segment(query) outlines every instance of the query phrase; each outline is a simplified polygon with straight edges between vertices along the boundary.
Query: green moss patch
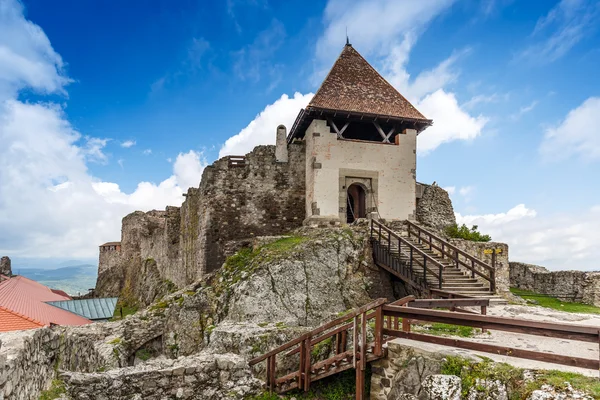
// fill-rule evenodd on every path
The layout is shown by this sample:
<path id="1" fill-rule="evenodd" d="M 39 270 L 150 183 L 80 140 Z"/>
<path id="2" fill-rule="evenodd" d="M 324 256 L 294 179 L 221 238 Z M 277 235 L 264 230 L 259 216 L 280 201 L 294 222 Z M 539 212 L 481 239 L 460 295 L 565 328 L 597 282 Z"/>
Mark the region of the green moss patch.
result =
<path id="1" fill-rule="evenodd" d="M 413 325 L 413 329 L 415 332 L 422 333 L 439 336 L 450 336 L 469 337 L 473 337 L 475 333 L 475 328 L 471 327 L 440 323 L 432 323 L 431 325 L 421 326 L 417 325 Z"/>
<path id="2" fill-rule="evenodd" d="M 462 380 L 462 396 L 466 398 L 471 388 L 475 388 L 483 392 L 483 388 L 477 387 L 477 379 L 497 381 L 498 380 L 506 385 L 510 400 L 526 400 L 533 391 L 539 389 L 546 384 L 550 385 L 559 390 L 565 389 L 568 381 L 573 388 L 586 392 L 596 398 L 600 398 L 600 381 L 580 374 L 552 370 L 548 371 L 537 371 L 534 381 L 525 381 L 523 374 L 524 370 L 505 363 L 495 363 L 491 359 L 483 357 L 482 361 L 478 362 L 460 357 L 449 356 L 445 359 L 441 369 L 442 374 L 459 376 Z"/>
<path id="3" fill-rule="evenodd" d="M 51 386 L 48 390 L 43 391 L 40 393 L 39 400 L 51 400 L 59 398 L 61 395 L 66 393 L 65 384 L 60 380 L 56 379 L 52 381 Z"/>
<path id="4" fill-rule="evenodd" d="M 278 395 L 274 393 L 265 392 L 262 394 L 251 398 L 251 400 L 260 400 L 297 399 L 332 400 L 349 400 L 355 398 L 355 391 L 356 385 L 355 374 L 355 370 L 351 369 L 316 382 L 312 383 L 311 388 L 309 392 L 304 392 L 296 390 L 291 391 L 283 395 Z M 365 378 L 366 386 L 366 397 L 368 398 L 370 392 L 371 370 L 368 365 Z"/>
<path id="5" fill-rule="evenodd" d="M 511 293 L 521 297 L 526 300 L 528 300 L 531 304 L 566 312 L 596 314 L 600 314 L 600 307 L 598 307 L 581 303 L 571 302 L 564 302 L 556 298 L 521 289 L 514 288 L 510 288 Z"/>

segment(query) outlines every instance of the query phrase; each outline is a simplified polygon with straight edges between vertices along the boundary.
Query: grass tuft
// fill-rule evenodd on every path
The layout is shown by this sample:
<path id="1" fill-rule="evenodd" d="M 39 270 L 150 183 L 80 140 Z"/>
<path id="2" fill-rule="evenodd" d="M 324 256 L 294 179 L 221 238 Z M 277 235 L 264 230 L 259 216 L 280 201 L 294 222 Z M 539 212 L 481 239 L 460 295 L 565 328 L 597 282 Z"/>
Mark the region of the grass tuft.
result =
<path id="1" fill-rule="evenodd" d="M 526 300 L 536 302 L 532 305 L 538 305 L 543 307 L 566 312 L 595 314 L 600 314 L 600 307 L 598 307 L 581 303 L 571 302 L 564 302 L 556 298 L 521 289 L 514 288 L 510 288 L 511 293 L 521 297 Z"/>
<path id="2" fill-rule="evenodd" d="M 66 393 L 65 384 L 60 380 L 56 379 L 52 381 L 51 386 L 48 390 L 43 391 L 40 393 L 39 400 L 53 400 L 59 398 L 61 395 Z"/>

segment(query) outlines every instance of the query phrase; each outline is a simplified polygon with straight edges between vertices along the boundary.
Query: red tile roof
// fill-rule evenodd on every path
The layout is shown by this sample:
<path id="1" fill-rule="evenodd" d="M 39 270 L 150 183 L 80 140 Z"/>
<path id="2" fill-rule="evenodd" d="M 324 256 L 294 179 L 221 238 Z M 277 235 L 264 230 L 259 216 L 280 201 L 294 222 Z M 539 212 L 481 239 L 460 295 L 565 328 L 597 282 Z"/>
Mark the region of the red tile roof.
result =
<path id="1" fill-rule="evenodd" d="M 39 283 L 21 276 L 17 276 L 4 280 L 0 281 L 0 307 L 12 313 L 40 323 L 42 325 L 48 325 L 52 323 L 60 325 L 83 325 L 91 323 L 91 321 L 78 315 L 45 303 L 47 301 L 53 301 L 70 300 L 70 297 L 55 293 L 49 288 Z M 21 329 L 19 324 L 15 322 L 10 326 L 3 318 L 1 324 L 14 329 L 2 328 L 6 330 L 14 330 Z M 6 321 L 10 321 L 7 317 Z"/>
<path id="2" fill-rule="evenodd" d="M 308 105 L 306 109 L 315 108 L 378 115 L 401 119 L 418 120 L 429 122 L 421 113 L 388 82 L 350 45 L 346 45 L 335 63 L 313 98 Z"/>
<path id="3" fill-rule="evenodd" d="M 5 332 L 17 330 L 23 330 L 34 329 L 42 327 L 44 325 L 42 323 L 27 317 L 11 311 L 3 307 L 0 307 L 0 332 Z"/>

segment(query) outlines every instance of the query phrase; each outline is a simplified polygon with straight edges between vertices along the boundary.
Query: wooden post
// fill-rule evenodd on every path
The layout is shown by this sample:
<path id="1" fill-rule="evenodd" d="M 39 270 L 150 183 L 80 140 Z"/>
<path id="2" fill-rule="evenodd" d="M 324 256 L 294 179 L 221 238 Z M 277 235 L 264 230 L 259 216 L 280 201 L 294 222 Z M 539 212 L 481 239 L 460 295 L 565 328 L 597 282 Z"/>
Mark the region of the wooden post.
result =
<path id="1" fill-rule="evenodd" d="M 267 358 L 266 367 L 266 382 L 270 392 L 272 392 L 272 388 L 271 371 L 271 365 L 272 367 L 271 358 L 272 356 Z"/>
<path id="2" fill-rule="evenodd" d="M 305 341 L 303 340 L 300 344 L 300 349 L 299 347 L 300 355 L 299 363 L 298 376 L 298 390 L 302 390 L 304 381 L 303 378 L 305 359 L 306 353 L 305 355 L 306 350 Z"/>
<path id="3" fill-rule="evenodd" d="M 376 309 L 375 324 L 375 331 L 374 333 L 375 337 L 374 356 L 381 357 L 383 352 L 382 348 L 383 340 L 383 309 L 381 305 Z"/>
<path id="4" fill-rule="evenodd" d="M 353 322 L 353 351 L 354 355 L 353 360 L 354 367 L 356 370 L 357 366 L 358 348 L 358 333 L 357 331 L 358 327 L 358 315 L 354 317 Z"/>
<path id="5" fill-rule="evenodd" d="M 304 391 L 307 392 L 309 391 L 311 382 L 311 338 L 310 336 L 306 339 L 305 344 L 306 352 L 304 369 L 305 373 L 304 386 Z"/>
<path id="6" fill-rule="evenodd" d="M 347 344 L 347 330 L 344 330 L 341 334 L 341 349 L 340 353 L 342 353 L 346 352 Z"/>
<path id="7" fill-rule="evenodd" d="M 487 307 L 485 306 L 481 306 L 481 315 L 487 315 Z M 484 328 L 482 328 L 482 333 L 485 333 L 486 331 L 486 329 Z"/>

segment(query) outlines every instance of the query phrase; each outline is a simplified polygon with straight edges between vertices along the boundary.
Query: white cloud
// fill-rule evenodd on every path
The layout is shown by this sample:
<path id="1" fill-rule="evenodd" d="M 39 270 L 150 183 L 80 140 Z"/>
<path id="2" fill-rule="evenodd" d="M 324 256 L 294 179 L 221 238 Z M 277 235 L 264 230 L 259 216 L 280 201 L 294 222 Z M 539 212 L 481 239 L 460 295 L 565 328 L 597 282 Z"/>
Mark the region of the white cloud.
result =
<path id="1" fill-rule="evenodd" d="M 597 244 L 600 240 L 600 232 L 597 228 L 600 224 L 600 206 L 594 206 L 587 210 L 573 214 L 540 215 L 534 210 L 528 208 L 523 204 L 519 204 L 505 213 L 481 215 L 469 215 L 463 216 L 457 213 L 457 222 L 468 226 L 478 225 L 479 231 L 492 235 L 492 240 L 509 243 L 509 260 L 538 264 L 553 270 L 565 270 L 569 269 L 588 270 L 600 270 L 600 265 L 597 258 Z"/>
<path id="2" fill-rule="evenodd" d="M 381 70 L 386 79 L 414 104 L 426 117 L 434 120 L 434 125 L 419 136 L 418 145 L 419 152 L 426 153 L 437 148 L 440 144 L 456 140 L 469 140 L 479 136 L 488 120 L 482 116 L 472 116 L 459 105 L 454 94 L 443 88 L 458 79 L 459 73 L 455 68 L 456 62 L 463 56 L 468 53 L 469 49 L 455 52 L 432 69 L 422 71 L 413 78 L 408 72 L 406 66 L 409 60 L 411 51 L 419 36 L 433 20 L 444 12 L 454 3 L 450 0 L 444 1 L 403 2 L 392 0 L 360 1 L 349 2 L 338 0 L 330 0 L 326 8 L 324 17 L 325 31 L 317 43 L 316 54 L 316 77 L 322 78 L 341 49 L 347 26 L 352 44 L 374 64 L 382 66 Z"/>
<path id="3" fill-rule="evenodd" d="M 456 191 L 456 187 L 454 186 L 451 186 L 447 187 L 442 188 L 447 191 L 450 196 L 454 195 L 455 191 Z"/>
<path id="4" fill-rule="evenodd" d="M 525 114 L 530 112 L 537 106 L 538 102 L 539 101 L 535 100 L 533 102 L 526 106 L 521 107 L 518 112 L 510 116 L 511 119 L 515 121 Z"/>
<path id="5" fill-rule="evenodd" d="M 124 148 L 128 148 L 132 147 L 136 145 L 136 141 L 134 140 L 127 140 L 123 142 L 121 142 L 120 146 Z"/>
<path id="6" fill-rule="evenodd" d="M 132 193 L 124 193 L 116 183 L 101 181 L 89 174 L 87 163 L 91 161 L 106 162 L 108 157 L 102 152 L 109 139 L 84 137 L 70 125 L 62 107 L 51 103 L 22 102 L 18 100 L 18 91 L 34 89 L 46 93 L 64 93 L 64 86 L 71 80 L 62 73 L 62 61 L 41 29 L 24 18 L 21 4 L 14 1 L 2 1 L 0 8 L 0 144 L 0 254 L 25 257 L 97 258 L 97 244 L 120 238 L 121 217 L 134 210 L 163 209 L 167 204 L 177 205 L 182 202 L 182 189 L 199 182 L 204 162 L 200 154 L 193 152 L 180 155 L 172 176 L 159 183 L 141 182 Z"/>
<path id="7" fill-rule="evenodd" d="M 276 137 L 276 127 L 281 124 L 285 125 L 289 131 L 301 108 L 305 107 L 313 96 L 313 93 L 303 94 L 296 92 L 291 99 L 286 93 L 272 104 L 268 105 L 248 125 L 237 134 L 229 138 L 220 149 L 219 157 L 230 155 L 243 155 L 252 150 L 255 146 L 263 144 L 274 144 Z"/>
<path id="8" fill-rule="evenodd" d="M 150 149 L 146 149 L 141 152 L 145 155 L 149 155 L 152 154 L 152 150 Z"/>
<path id="9" fill-rule="evenodd" d="M 317 75 L 322 78 L 343 46 L 347 28 L 351 43 L 366 56 L 387 57 L 391 50 L 395 51 L 395 59 L 402 61 L 408 60 L 408 54 L 417 37 L 433 19 L 447 9 L 452 4 L 454 0 L 421 1 L 403 2 L 393 0 L 357 1 L 349 2 L 342 0 L 329 0 L 324 13 L 325 30 L 316 45 Z"/>
<path id="10" fill-rule="evenodd" d="M 480 104 L 496 103 L 503 101 L 508 101 L 509 97 L 509 93 L 502 94 L 494 93 L 490 95 L 477 95 L 473 96 L 470 100 L 463 104 L 462 105 L 464 108 L 471 109 Z"/>
<path id="11" fill-rule="evenodd" d="M 598 135 L 596 127 L 600 126 L 600 97 L 590 97 L 578 107 L 570 111 L 564 120 L 558 126 L 549 128 L 546 130 L 543 141 L 540 147 L 541 154 L 549 160 L 560 160 L 568 158 L 572 156 L 580 156 L 588 160 L 596 160 L 600 159 L 600 135 Z"/>
<path id="12" fill-rule="evenodd" d="M 0 6 L 0 101 L 13 98 L 21 88 L 26 87 L 42 93 L 51 93 L 56 92 L 65 94 L 63 87 L 72 81 L 63 74 L 62 70 L 64 65 L 60 55 L 55 52 L 46 36 L 40 27 L 23 18 L 23 6 L 18 0 L 3 0 Z"/>
<path id="13" fill-rule="evenodd" d="M 190 187 L 198 187 L 202 173 L 207 163 L 202 153 L 191 150 L 187 153 L 180 153 L 175 160 L 173 167 L 173 171 L 177 182 L 180 187 L 185 190 Z"/>
<path id="14" fill-rule="evenodd" d="M 448 93 L 441 88 L 435 92 L 427 96 L 415 106 L 425 115 L 434 119 L 434 125 L 428 128 L 419 135 L 417 143 L 419 153 L 424 154 L 428 153 L 444 143 L 456 140 L 472 140 L 479 136 L 488 119 L 481 115 L 474 117 L 470 115 L 461 109 L 453 93 Z"/>
<path id="15" fill-rule="evenodd" d="M 100 163 L 105 165 L 108 161 L 108 156 L 102 151 L 106 145 L 111 139 L 105 139 L 90 137 L 85 137 L 86 142 L 84 146 L 83 145 L 83 150 L 88 160 Z"/>
<path id="16" fill-rule="evenodd" d="M 546 63 L 554 61 L 564 56 L 587 35 L 592 35 L 597 28 L 600 17 L 600 4 L 595 0 L 562 0 L 543 17 L 538 20 L 532 35 L 533 39 L 540 38 L 537 42 L 531 45 L 520 53 L 518 58 L 529 60 L 536 63 Z"/>

